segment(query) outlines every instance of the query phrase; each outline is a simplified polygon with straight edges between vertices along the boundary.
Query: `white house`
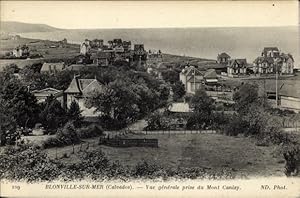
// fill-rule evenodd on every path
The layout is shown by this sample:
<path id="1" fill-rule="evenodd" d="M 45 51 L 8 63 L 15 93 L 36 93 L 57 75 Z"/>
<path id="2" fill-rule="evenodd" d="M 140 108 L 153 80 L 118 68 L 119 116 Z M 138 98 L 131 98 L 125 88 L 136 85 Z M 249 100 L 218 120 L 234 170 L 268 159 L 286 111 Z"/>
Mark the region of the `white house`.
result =
<path id="1" fill-rule="evenodd" d="M 104 85 L 100 83 L 97 79 L 82 79 L 76 76 L 75 75 L 69 86 L 65 91 L 64 93 L 66 98 L 66 106 L 69 107 L 72 101 L 76 101 L 79 105 L 81 110 L 82 110 L 82 115 L 92 117 L 100 115 L 98 114 L 100 113 L 95 113 L 95 108 L 93 107 L 89 107 L 85 104 L 85 100 L 90 97 L 91 97 L 91 94 L 103 91 Z"/>
<path id="2" fill-rule="evenodd" d="M 201 88 L 201 87 L 204 83 L 204 74 L 194 66 L 187 66 L 181 71 L 180 76 L 180 80 L 185 86 L 186 93 L 195 93 L 196 91 L 197 90 Z"/>

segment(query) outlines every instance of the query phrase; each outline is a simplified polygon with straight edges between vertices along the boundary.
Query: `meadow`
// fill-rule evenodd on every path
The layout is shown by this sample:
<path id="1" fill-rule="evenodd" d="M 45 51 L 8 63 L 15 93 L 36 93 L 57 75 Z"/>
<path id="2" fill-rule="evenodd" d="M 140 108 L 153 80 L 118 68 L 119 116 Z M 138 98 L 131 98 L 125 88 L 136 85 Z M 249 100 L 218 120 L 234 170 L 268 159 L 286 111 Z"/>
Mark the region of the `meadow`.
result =
<path id="1" fill-rule="evenodd" d="M 183 167 L 196 167 L 216 170 L 229 169 L 241 177 L 245 176 L 249 177 L 260 176 L 284 176 L 284 160 L 282 156 L 277 154 L 277 146 L 260 147 L 256 145 L 254 139 L 242 137 L 235 137 L 218 134 L 173 134 L 169 135 L 165 134 L 153 135 L 132 134 L 127 137 L 134 138 L 157 138 L 159 141 L 159 148 L 136 147 L 124 148 L 115 148 L 102 145 L 98 145 L 98 138 L 86 139 L 81 145 L 75 145 L 74 155 L 73 152 L 73 146 L 68 146 L 61 148 L 44 149 L 49 157 L 54 159 L 57 157 L 61 162 L 69 164 L 78 163 L 78 156 L 80 149 L 83 151 L 87 149 L 90 151 L 101 149 L 111 161 L 118 161 L 123 165 L 134 166 L 138 163 L 144 161 L 168 168 Z"/>

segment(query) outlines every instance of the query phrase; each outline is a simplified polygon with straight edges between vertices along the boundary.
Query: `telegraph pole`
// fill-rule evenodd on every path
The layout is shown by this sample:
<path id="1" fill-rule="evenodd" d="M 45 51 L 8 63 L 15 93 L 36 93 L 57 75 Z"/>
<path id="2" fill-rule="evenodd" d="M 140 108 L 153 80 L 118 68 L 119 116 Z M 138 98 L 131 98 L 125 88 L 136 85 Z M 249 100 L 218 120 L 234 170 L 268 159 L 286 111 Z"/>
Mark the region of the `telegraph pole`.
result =
<path id="1" fill-rule="evenodd" d="M 196 94 L 196 89 L 195 76 L 195 68 L 193 73 L 194 75 L 194 90 Z"/>
<path id="2" fill-rule="evenodd" d="M 276 107 L 278 107 L 278 65 L 276 62 L 276 83 L 275 81 L 276 85 Z"/>

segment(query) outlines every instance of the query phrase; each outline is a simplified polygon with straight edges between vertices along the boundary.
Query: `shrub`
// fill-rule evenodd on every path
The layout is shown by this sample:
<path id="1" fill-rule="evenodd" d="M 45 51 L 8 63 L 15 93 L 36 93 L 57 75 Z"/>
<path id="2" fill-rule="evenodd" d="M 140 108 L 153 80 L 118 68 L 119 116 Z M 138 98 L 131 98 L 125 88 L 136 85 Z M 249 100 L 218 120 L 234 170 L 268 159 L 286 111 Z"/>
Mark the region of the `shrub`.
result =
<path id="1" fill-rule="evenodd" d="M 235 115 L 229 120 L 228 124 L 224 126 L 224 132 L 226 135 L 235 136 L 239 134 L 240 133 L 245 133 L 245 132 L 248 128 L 248 123 L 246 122 L 238 116 L 236 115 Z"/>
<path id="2" fill-rule="evenodd" d="M 44 141 L 42 145 L 43 148 L 60 147 L 73 144 L 76 144 L 80 142 L 80 139 L 77 133 L 76 132 L 74 125 L 73 126 L 72 122 L 69 122 L 65 124 L 65 125 L 62 129 L 58 129 L 57 133 L 56 133 L 55 137 L 51 137 Z"/>
<path id="3" fill-rule="evenodd" d="M 10 146 L 5 148 L 3 153 L 0 154 L 1 161 L 0 162 L 0 179 L 19 180 L 25 180 L 30 182 L 33 181 L 47 181 L 57 179 L 60 174 L 61 174 L 61 170 L 62 164 L 56 161 L 49 159 L 46 154 L 42 152 L 37 148 L 27 144 L 23 144 L 16 147 L 14 146 Z"/>
<path id="4" fill-rule="evenodd" d="M 170 128 L 171 123 L 171 119 L 167 117 L 168 116 L 163 114 L 163 113 L 158 112 L 154 112 L 148 117 L 146 121 L 147 121 L 147 126 L 144 128 L 147 130 L 165 130 Z"/>
<path id="5" fill-rule="evenodd" d="M 294 176 L 298 175 L 300 162 L 300 150 L 299 145 L 295 144 L 287 144 L 289 145 L 285 145 L 282 149 L 283 149 L 283 155 L 286 162 L 285 167 L 285 172 L 286 176 Z"/>
<path id="6" fill-rule="evenodd" d="M 17 146 L 5 148 L 4 152 L 0 154 L 1 159 L 0 164 L 0 179 L 5 178 L 5 179 L 18 180 L 22 179 L 26 181 L 50 181 L 58 179 L 61 179 L 66 181 L 88 179 L 97 180 L 114 179 L 129 180 L 135 178 L 157 179 L 160 178 L 166 179 L 171 178 L 183 178 L 194 179 L 198 178 L 207 179 L 231 179 L 235 177 L 230 170 L 225 170 L 217 171 L 212 169 L 200 168 L 180 168 L 170 169 L 153 164 L 151 164 L 145 161 L 138 163 L 135 167 L 122 166 L 119 162 L 111 163 L 101 150 L 91 151 L 86 151 L 79 154 L 79 162 L 72 164 L 65 164 L 61 163 L 57 160 L 52 160 L 48 158 L 46 154 L 42 152 L 38 149 L 30 145 L 26 145 L 22 144 Z M 68 157 L 68 155 L 63 155 L 63 157 Z"/>
<path id="7" fill-rule="evenodd" d="M 94 124 L 93 124 L 89 125 L 89 126 L 77 129 L 76 132 L 79 138 L 84 138 L 82 139 L 87 138 L 96 137 L 102 135 L 103 135 L 103 130 L 101 126 Z"/>
<path id="8" fill-rule="evenodd" d="M 65 145 L 69 145 L 79 143 L 80 141 L 80 140 L 77 134 L 74 126 L 72 122 L 69 122 L 65 124 L 65 125 L 61 130 L 60 128 L 56 134 L 57 139 Z"/>
<path id="9" fill-rule="evenodd" d="M 64 146 L 62 142 L 60 141 L 55 137 L 51 137 L 47 139 L 42 143 L 42 148 L 47 149 L 45 148 L 59 147 Z"/>
<path id="10" fill-rule="evenodd" d="M 149 177 L 153 176 L 153 175 L 155 172 L 160 170 L 161 168 L 158 166 L 154 164 L 150 164 L 145 161 L 142 162 L 137 164 L 132 171 L 133 176 L 140 177 Z"/>

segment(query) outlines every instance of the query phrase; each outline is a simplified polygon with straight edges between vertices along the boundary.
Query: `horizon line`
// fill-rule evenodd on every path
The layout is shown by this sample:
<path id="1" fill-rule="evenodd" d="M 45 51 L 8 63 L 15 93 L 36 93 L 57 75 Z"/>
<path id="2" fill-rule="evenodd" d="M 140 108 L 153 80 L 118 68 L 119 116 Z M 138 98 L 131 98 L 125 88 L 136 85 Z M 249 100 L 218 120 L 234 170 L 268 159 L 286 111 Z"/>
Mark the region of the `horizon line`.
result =
<path id="1" fill-rule="evenodd" d="M 0 20 L 1 23 L 4 22 L 20 23 L 32 25 L 45 25 L 50 27 L 51 28 L 61 30 L 92 30 L 119 29 L 184 29 L 203 28 L 267 28 L 286 27 L 300 27 L 300 25 L 285 25 L 267 26 L 254 25 L 244 26 L 187 26 L 177 27 L 179 26 L 155 27 L 104 27 L 100 28 L 96 27 L 80 28 L 66 28 L 58 27 L 44 23 L 32 23 L 21 21 L 6 21 Z"/>

